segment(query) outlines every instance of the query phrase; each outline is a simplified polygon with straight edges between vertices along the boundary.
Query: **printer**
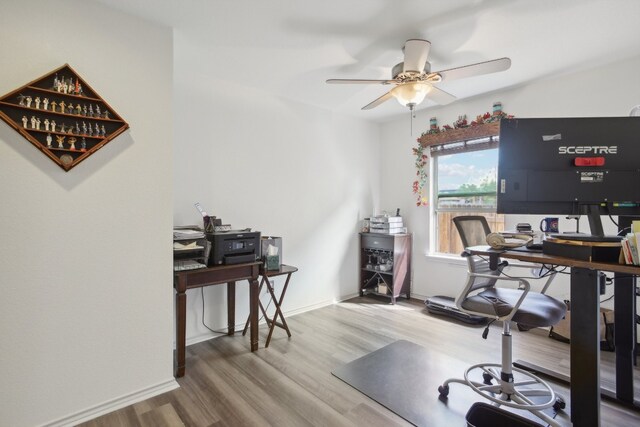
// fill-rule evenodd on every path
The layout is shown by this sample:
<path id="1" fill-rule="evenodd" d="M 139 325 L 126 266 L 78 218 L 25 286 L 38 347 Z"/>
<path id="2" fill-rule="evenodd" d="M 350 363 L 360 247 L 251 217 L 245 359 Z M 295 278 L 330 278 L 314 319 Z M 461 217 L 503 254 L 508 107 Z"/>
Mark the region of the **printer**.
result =
<path id="1" fill-rule="evenodd" d="M 231 230 L 227 231 L 222 231 L 206 233 L 208 249 L 208 266 L 227 265 L 237 264 L 255 261 L 261 257 L 261 233 L 256 231 L 240 230 Z"/>

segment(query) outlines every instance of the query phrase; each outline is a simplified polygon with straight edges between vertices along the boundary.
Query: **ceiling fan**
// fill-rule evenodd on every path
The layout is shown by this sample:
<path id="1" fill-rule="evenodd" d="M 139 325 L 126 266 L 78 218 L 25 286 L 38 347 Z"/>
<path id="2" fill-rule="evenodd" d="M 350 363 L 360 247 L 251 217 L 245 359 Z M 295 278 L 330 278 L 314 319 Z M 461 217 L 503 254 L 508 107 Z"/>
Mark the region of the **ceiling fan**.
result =
<path id="1" fill-rule="evenodd" d="M 402 106 L 408 106 L 411 111 L 427 97 L 441 105 L 445 105 L 454 101 L 456 97 L 434 86 L 435 83 L 503 71 L 510 68 L 511 62 L 510 58 L 502 58 L 468 65 L 435 72 L 431 72 L 431 65 L 427 60 L 431 45 L 429 41 L 421 39 L 408 39 L 403 47 L 404 61 L 392 67 L 392 78 L 388 80 L 364 79 L 329 79 L 325 81 L 330 84 L 370 84 L 395 85 L 390 91 L 363 107 L 362 110 L 372 109 L 394 96 Z"/>

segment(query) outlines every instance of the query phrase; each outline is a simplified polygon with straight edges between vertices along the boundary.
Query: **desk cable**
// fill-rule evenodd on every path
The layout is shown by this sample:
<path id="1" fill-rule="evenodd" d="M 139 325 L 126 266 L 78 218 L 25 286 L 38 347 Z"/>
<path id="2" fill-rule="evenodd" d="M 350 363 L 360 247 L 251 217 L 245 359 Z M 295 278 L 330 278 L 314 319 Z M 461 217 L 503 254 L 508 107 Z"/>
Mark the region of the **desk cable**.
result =
<path id="1" fill-rule="evenodd" d="M 227 334 L 226 327 L 225 330 L 215 330 L 211 328 L 206 324 L 204 320 L 205 316 L 205 312 L 204 291 L 204 287 L 201 287 L 202 311 L 202 315 L 201 322 L 204 327 L 213 333 L 219 335 L 225 335 Z M 268 302 L 266 308 L 265 306 L 265 311 L 268 309 L 272 301 L 270 297 Z M 262 315 L 261 315 L 258 320 L 258 324 L 262 320 L 264 316 Z"/>

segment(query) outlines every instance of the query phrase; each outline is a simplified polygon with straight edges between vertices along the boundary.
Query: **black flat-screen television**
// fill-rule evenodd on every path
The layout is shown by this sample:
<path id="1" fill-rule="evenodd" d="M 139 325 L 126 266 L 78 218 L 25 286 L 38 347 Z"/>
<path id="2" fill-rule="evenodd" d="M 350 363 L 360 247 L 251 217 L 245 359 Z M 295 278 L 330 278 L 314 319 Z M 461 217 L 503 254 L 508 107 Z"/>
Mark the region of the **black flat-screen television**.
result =
<path id="1" fill-rule="evenodd" d="M 640 117 L 600 117 L 596 118 L 545 118 L 505 119 L 501 121 L 499 143 L 499 157 L 497 191 L 497 213 L 521 214 L 588 215 L 591 235 L 577 235 L 571 237 L 583 240 L 615 240 L 617 236 L 605 236 L 602 228 L 601 215 L 640 215 Z"/>

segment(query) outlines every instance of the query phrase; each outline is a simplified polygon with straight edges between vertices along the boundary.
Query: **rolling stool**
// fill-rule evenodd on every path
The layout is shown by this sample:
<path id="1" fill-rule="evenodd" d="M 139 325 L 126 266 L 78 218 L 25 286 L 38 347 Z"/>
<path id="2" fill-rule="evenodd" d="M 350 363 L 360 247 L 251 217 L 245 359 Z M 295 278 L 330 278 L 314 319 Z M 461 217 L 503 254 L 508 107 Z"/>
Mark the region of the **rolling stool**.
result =
<path id="1" fill-rule="evenodd" d="M 259 300 L 259 307 L 269 328 L 269 332 L 265 344 L 265 348 L 269 346 L 270 342 L 275 326 L 282 328 L 287 332 L 288 337 L 292 336 L 284 318 L 281 307 L 291 276 L 295 272 L 299 270 L 295 267 L 281 264 L 279 270 L 261 270 L 260 275 L 262 278 L 259 287 L 259 292 L 261 292 L 265 283 L 272 301 L 276 308 L 273 318 L 268 317 L 266 310 Z M 273 277 L 281 276 L 286 275 L 285 283 L 279 298 L 275 294 L 274 290 L 270 283 L 269 279 Z M 243 337 L 247 331 L 250 319 L 248 317 L 242 333 Z M 281 322 L 277 321 L 279 315 Z"/>

